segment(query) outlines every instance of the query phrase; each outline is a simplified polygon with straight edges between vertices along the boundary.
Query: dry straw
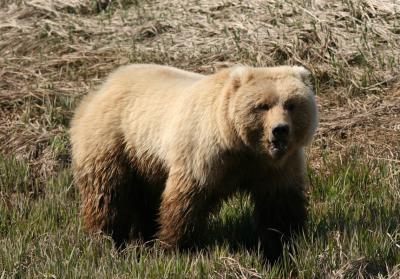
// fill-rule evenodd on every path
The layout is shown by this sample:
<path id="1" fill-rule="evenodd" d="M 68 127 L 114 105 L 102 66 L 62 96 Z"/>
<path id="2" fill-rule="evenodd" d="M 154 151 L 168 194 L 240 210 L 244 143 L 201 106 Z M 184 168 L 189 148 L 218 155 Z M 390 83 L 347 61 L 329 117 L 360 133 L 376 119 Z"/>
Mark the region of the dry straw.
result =
<path id="1" fill-rule="evenodd" d="M 369 156 L 399 161 L 400 105 L 399 83 L 400 31 L 400 5 L 398 1 L 347 0 L 339 1 L 282 1 L 196 1 L 192 0 L 154 1 L 132 1 L 24 0 L 14 1 L 2 0 L 0 4 L 0 151 L 27 159 L 38 177 L 44 178 L 68 161 L 68 139 L 66 129 L 76 102 L 114 68 L 125 63 L 161 63 L 205 73 L 238 63 L 260 66 L 283 64 L 302 64 L 313 72 L 315 79 L 314 83 L 320 105 L 320 128 L 315 145 L 311 149 L 310 156 L 317 162 L 322 148 L 335 152 L 354 144 L 364 146 Z"/>

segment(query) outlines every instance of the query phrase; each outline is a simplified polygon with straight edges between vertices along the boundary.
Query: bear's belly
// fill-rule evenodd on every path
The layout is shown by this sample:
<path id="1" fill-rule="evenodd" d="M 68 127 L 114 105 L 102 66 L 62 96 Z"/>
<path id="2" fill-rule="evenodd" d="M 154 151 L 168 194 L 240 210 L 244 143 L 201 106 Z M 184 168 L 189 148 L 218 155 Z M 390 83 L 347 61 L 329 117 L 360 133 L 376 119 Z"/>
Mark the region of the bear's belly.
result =
<path id="1" fill-rule="evenodd" d="M 163 161 L 156 157 L 155 155 L 148 152 L 143 152 L 138 154 L 138 152 L 130 151 L 132 155 L 130 156 L 131 160 L 131 166 L 135 175 L 139 176 L 143 179 L 152 184 L 159 185 L 156 187 L 165 187 L 165 182 L 168 176 L 168 169 L 165 165 Z"/>

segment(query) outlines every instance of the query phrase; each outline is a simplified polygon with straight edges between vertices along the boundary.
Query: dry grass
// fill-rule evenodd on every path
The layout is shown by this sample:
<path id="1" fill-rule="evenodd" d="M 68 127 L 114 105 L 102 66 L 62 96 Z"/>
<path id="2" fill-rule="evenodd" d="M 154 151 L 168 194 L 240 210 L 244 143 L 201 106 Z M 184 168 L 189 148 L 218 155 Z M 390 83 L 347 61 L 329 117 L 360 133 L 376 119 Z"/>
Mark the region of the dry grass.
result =
<path id="1" fill-rule="evenodd" d="M 340 161 L 356 147 L 365 165 L 374 160 L 386 165 L 392 191 L 399 193 L 397 182 L 400 157 L 400 3 L 395 0 L 344 0 L 340 1 L 310 0 L 285 1 L 281 0 L 230 1 L 192 0 L 153 1 L 147 0 L 82 0 L 15 0 L 0 0 L 0 154 L 4 167 L 18 169 L 22 176 L 0 176 L 2 187 L 16 187 L 12 195 L 0 187 L 0 199 L 10 207 L 16 204 L 20 193 L 28 193 L 31 198 L 41 197 L 45 191 L 43 187 L 69 165 L 68 124 L 76 104 L 83 95 L 97 86 L 102 78 L 119 65 L 130 63 L 156 63 L 172 65 L 202 73 L 210 73 L 220 68 L 239 63 L 257 66 L 270 66 L 280 64 L 301 64 L 313 71 L 315 88 L 320 108 L 320 125 L 316 139 L 308 154 L 312 168 L 328 174 L 333 171 L 326 168 L 326 158 L 339 157 Z M 253 268 L 245 268 L 233 258 L 221 258 L 212 276 L 216 278 L 236 277 L 247 278 L 261 278 Z M 369 264 L 369 259 L 353 258 L 345 265 L 337 267 L 334 276 L 342 278 L 354 277 L 355 272 L 373 271 L 375 263 Z M 398 266 L 385 273 L 395 279 L 399 273 Z M 17 178 L 16 185 L 25 185 L 23 191 L 11 183 Z"/>
<path id="2" fill-rule="evenodd" d="M 50 146 L 55 136 L 65 138 L 65 129 L 77 99 L 98 83 L 101 78 L 121 64 L 146 62 L 168 64 L 195 71 L 209 73 L 219 68 L 237 63 L 264 66 L 280 64 L 302 64 L 313 71 L 321 110 L 321 127 L 317 141 L 318 149 L 326 147 L 339 150 L 357 137 L 357 142 L 369 147 L 372 157 L 383 153 L 395 161 L 399 159 L 398 143 L 400 118 L 399 73 L 400 41 L 399 6 L 390 1 L 342 1 L 333 3 L 329 1 L 253 1 L 249 2 L 233 1 L 225 2 L 203 1 L 113 1 L 105 11 L 99 13 L 93 1 L 46 1 L 38 0 L 9 2 L 3 0 L 0 12 L 0 67 L 0 118 L 0 148 L 3 152 L 28 158 L 41 178 L 57 169 L 60 160 L 52 155 Z"/>

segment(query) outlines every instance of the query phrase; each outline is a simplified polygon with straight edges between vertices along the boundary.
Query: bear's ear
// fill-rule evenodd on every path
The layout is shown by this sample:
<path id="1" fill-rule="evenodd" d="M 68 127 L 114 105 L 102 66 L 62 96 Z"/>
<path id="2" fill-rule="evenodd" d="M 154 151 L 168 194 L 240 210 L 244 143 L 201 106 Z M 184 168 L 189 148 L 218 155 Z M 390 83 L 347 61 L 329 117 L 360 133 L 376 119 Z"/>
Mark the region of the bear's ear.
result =
<path id="1" fill-rule="evenodd" d="M 250 68 L 245 66 L 237 66 L 232 69 L 232 70 L 229 76 L 229 82 L 233 91 L 235 91 L 243 85 L 248 82 L 254 78 L 254 76 Z"/>
<path id="2" fill-rule="evenodd" d="M 311 85 L 311 74 L 309 70 L 302 66 L 293 66 L 293 69 L 297 71 L 301 79 L 305 84 L 310 85 Z"/>

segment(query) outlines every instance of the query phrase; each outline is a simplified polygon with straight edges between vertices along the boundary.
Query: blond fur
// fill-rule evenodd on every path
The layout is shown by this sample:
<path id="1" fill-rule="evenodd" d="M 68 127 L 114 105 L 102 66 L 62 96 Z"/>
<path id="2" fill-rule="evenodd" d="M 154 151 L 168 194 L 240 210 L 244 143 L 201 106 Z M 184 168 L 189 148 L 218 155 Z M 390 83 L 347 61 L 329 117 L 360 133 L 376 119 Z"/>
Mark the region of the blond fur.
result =
<path id="1" fill-rule="evenodd" d="M 261 235 L 269 235 L 268 228 L 272 226 L 286 234 L 301 227 L 305 217 L 304 179 L 305 175 L 303 147 L 309 143 L 316 129 L 317 115 L 313 93 L 307 85 L 309 72 L 302 67 L 285 66 L 269 68 L 254 68 L 242 66 L 226 69 L 209 76 L 192 73 L 166 66 L 148 65 L 128 65 L 120 68 L 109 77 L 100 90 L 85 97 L 75 114 L 70 131 L 71 135 L 74 178 L 80 189 L 83 202 L 83 213 L 86 226 L 90 231 L 105 231 L 112 234 L 117 243 L 125 241 L 132 225 L 137 228 L 144 227 L 157 215 L 159 228 L 157 235 L 160 239 L 171 246 L 184 245 L 197 226 L 204 221 L 211 208 L 237 190 L 249 191 L 253 194 L 256 205 L 256 217 Z M 271 131 L 275 123 L 286 122 L 290 129 L 287 151 L 278 159 L 270 154 L 272 138 Z M 261 102 L 269 102 L 271 107 L 268 111 L 254 112 L 254 106 Z M 286 107 L 288 101 L 295 102 L 296 112 L 288 112 Z M 275 197 L 280 196 L 281 202 L 277 204 Z M 147 198 L 152 201 L 144 203 Z M 284 207 L 286 213 L 280 212 Z"/>

